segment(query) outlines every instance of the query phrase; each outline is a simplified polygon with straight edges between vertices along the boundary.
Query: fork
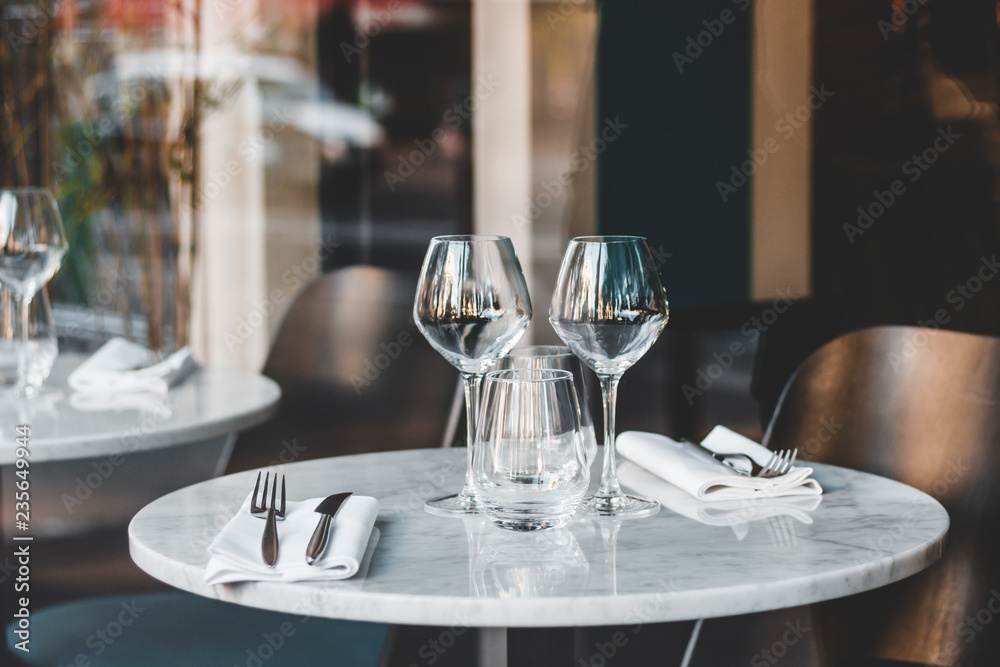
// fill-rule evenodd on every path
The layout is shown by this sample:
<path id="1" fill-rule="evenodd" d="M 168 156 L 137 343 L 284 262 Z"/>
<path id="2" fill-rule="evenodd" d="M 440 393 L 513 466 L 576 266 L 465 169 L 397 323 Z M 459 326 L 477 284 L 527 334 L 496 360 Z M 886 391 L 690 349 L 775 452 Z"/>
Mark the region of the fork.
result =
<path id="1" fill-rule="evenodd" d="M 726 459 L 732 457 L 740 457 L 747 461 L 751 468 L 750 474 L 731 466 L 734 471 L 744 476 L 755 477 L 767 479 L 778 477 L 787 473 L 791 468 L 797 456 L 797 449 L 774 451 L 765 465 L 761 466 L 748 455 L 740 453 L 718 453 L 705 447 L 699 443 L 694 442 L 685 438 L 683 442 L 694 445 L 710 454 L 717 460 L 727 465 Z"/>
<path id="2" fill-rule="evenodd" d="M 267 501 L 270 473 L 265 474 L 263 491 L 258 501 L 258 492 L 260 488 L 260 471 L 255 484 L 251 504 L 251 513 L 258 516 L 266 513 L 266 521 L 262 537 L 262 553 L 264 561 L 269 567 L 273 567 L 277 560 L 278 554 L 278 544 L 276 522 L 278 518 L 284 518 L 286 510 L 286 500 L 285 477 L 281 475 L 281 494 L 280 507 L 277 506 L 278 475 L 276 472 L 271 492 L 271 496 L 269 506 Z"/>
<path id="3" fill-rule="evenodd" d="M 713 453 L 714 458 L 725 463 L 726 457 L 742 457 L 750 463 L 752 472 L 748 473 L 734 469 L 742 475 L 767 479 L 778 477 L 787 473 L 791 468 L 797 456 L 797 449 L 781 450 L 772 453 L 768 461 L 764 466 L 760 466 L 748 455 L 735 453 L 731 454 Z"/>

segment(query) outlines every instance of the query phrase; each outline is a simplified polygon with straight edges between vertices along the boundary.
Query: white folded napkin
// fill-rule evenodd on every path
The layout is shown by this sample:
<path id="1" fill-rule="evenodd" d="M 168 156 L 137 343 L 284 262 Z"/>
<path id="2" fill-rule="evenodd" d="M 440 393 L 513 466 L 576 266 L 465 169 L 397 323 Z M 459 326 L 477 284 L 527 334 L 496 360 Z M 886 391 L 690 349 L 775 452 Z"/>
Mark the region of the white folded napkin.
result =
<path id="1" fill-rule="evenodd" d="M 261 547 L 264 519 L 250 514 L 251 493 L 238 512 L 226 525 L 208 548 L 211 557 L 204 577 L 205 584 L 215 584 L 242 581 L 298 581 L 347 579 L 358 572 L 370 543 L 373 549 L 379 533 L 374 527 L 379 509 L 378 501 L 373 497 L 353 495 L 346 500 L 330 525 L 329 541 L 323 555 L 312 565 L 306 564 L 305 553 L 309 540 L 322 516 L 314 510 L 324 498 L 286 502 L 286 517 L 276 523 L 279 545 L 278 559 L 274 567 L 268 567 L 263 561 Z"/>
<path id="2" fill-rule="evenodd" d="M 68 385 L 77 392 L 112 393 L 141 391 L 163 393 L 198 367 L 188 346 L 155 363 L 155 355 L 145 347 L 121 338 L 112 338 L 68 375 Z"/>
<path id="3" fill-rule="evenodd" d="M 618 469 L 620 482 L 641 495 L 659 501 L 666 509 L 708 526 L 731 526 L 740 540 L 746 535 L 746 531 L 738 530 L 740 526 L 772 517 L 787 516 L 803 524 L 813 524 L 811 513 L 818 508 L 823 498 L 819 495 L 760 498 L 749 498 L 711 502 L 698 499 L 631 462 L 625 461 Z"/>
<path id="4" fill-rule="evenodd" d="M 808 478 L 814 470 L 807 467 L 794 467 L 785 475 L 769 479 L 744 476 L 692 445 L 678 442 L 659 434 L 632 431 L 620 434 L 616 440 L 616 449 L 619 454 L 699 499 L 712 501 L 733 500 L 782 496 L 806 496 L 822 494 L 822 489 L 816 481 Z M 770 451 L 755 442 L 718 425 L 701 444 L 718 453 L 745 453 L 763 466 L 770 456 Z"/>

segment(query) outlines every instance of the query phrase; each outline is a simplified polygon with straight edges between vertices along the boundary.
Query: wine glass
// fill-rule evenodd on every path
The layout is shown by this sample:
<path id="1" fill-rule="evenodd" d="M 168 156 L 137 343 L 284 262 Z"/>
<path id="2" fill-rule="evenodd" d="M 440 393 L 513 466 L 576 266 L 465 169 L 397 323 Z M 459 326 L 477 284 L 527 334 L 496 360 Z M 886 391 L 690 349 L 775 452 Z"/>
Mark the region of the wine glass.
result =
<path id="1" fill-rule="evenodd" d="M 614 443 L 617 389 L 620 378 L 654 343 L 668 319 L 668 303 L 649 246 L 644 238 L 629 236 L 594 236 L 571 239 L 563 259 L 548 318 L 559 337 L 582 361 L 595 371 L 601 384 L 605 423 L 604 458 L 601 484 L 596 494 L 584 501 L 583 507 L 599 515 L 630 517 L 649 516 L 660 509 L 656 501 L 623 494 L 617 479 Z"/>
<path id="2" fill-rule="evenodd" d="M 14 392 L 19 396 L 29 396 L 35 392 L 28 380 L 28 332 L 30 305 L 35 295 L 56 273 L 68 248 L 66 236 L 56 202 L 48 190 L 40 188 L 0 189 L 0 281 L 12 294 L 19 313 L 18 322 L 19 346 L 17 380 Z"/>
<path id="3" fill-rule="evenodd" d="M 472 484 L 472 460 L 479 389 L 483 376 L 497 360 L 509 351 L 528 327 L 532 312 L 527 286 L 509 237 L 481 235 L 457 235 L 432 238 L 427 251 L 417 288 L 414 306 L 414 319 L 417 327 L 435 349 L 460 371 L 464 384 L 467 420 L 467 463 L 465 484 L 460 493 L 426 501 L 426 509 L 433 513 L 447 515 L 477 513 L 478 507 Z"/>

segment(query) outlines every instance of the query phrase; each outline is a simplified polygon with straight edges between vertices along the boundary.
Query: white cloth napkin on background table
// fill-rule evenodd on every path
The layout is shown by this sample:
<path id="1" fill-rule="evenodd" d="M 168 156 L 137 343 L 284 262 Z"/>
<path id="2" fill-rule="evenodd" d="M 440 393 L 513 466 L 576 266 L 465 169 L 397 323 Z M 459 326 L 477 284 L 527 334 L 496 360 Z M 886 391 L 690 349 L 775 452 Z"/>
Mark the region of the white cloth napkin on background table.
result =
<path id="1" fill-rule="evenodd" d="M 119 338 L 112 338 L 68 375 L 68 384 L 74 391 L 92 393 L 149 392 L 165 394 L 172 385 L 177 383 L 198 367 L 188 347 L 178 350 L 161 361 L 154 363 L 154 354 L 144 346 Z"/>
<path id="2" fill-rule="evenodd" d="M 616 440 L 616 449 L 620 455 L 701 500 L 720 501 L 787 496 L 814 496 L 822 494 L 821 486 L 810 477 L 813 468 L 796 466 L 783 476 L 769 479 L 744 476 L 692 445 L 675 441 L 665 436 L 646 432 L 631 431 L 620 434 Z M 722 426 L 717 426 L 702 443 L 707 448 L 718 453 L 745 453 L 762 466 L 771 456 L 770 450 Z"/>
<path id="3" fill-rule="evenodd" d="M 250 514 L 251 493 L 239 511 L 227 524 L 207 549 L 211 556 L 204 579 L 205 583 L 213 584 L 243 581 L 301 581 L 346 579 L 357 574 L 371 542 L 373 547 L 378 538 L 378 530 L 374 528 L 379 509 L 378 501 L 373 497 L 352 495 L 343 504 L 330 525 L 329 541 L 323 555 L 311 566 L 305 560 L 306 547 L 322 515 L 314 511 L 324 498 L 286 502 L 286 517 L 276 523 L 279 546 L 278 559 L 274 567 L 268 567 L 262 559 L 261 542 L 265 520 Z"/>

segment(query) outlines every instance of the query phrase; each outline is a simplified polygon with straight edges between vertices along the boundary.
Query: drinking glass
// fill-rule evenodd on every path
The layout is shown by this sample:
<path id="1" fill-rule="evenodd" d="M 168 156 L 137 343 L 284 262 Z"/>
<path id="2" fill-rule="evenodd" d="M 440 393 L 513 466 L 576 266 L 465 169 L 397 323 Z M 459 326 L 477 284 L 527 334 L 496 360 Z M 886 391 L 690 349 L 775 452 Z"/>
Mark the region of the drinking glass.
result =
<path id="1" fill-rule="evenodd" d="M 496 363 L 496 370 L 527 368 L 564 370 L 572 373 L 576 389 L 586 447 L 588 466 L 594 460 L 597 450 L 595 430 L 589 406 L 588 382 L 582 362 L 572 352 L 568 347 L 555 345 L 540 345 L 514 348 Z"/>
<path id="2" fill-rule="evenodd" d="M 603 516 L 639 517 L 652 514 L 659 510 L 658 502 L 623 494 L 617 479 L 614 442 L 617 389 L 621 375 L 652 347 L 668 318 L 668 303 L 649 246 L 644 238 L 629 236 L 595 236 L 574 238 L 570 242 L 562 262 L 549 314 L 550 323 L 564 343 L 597 374 L 601 385 L 605 421 L 604 458 L 601 484 L 596 494 L 584 501 L 584 508 Z"/>
<path id="3" fill-rule="evenodd" d="M 435 349 L 460 371 L 464 384 L 467 419 L 467 459 L 466 482 L 460 493 L 426 501 L 426 509 L 432 513 L 449 515 L 478 512 L 476 497 L 472 487 L 472 460 L 479 389 L 483 376 L 498 359 L 507 353 L 520 337 L 530 322 L 532 311 L 526 283 L 510 239 L 504 236 L 460 235 L 435 237 L 428 247 L 417 288 L 414 306 L 414 319 L 417 327 Z"/>
<path id="4" fill-rule="evenodd" d="M 475 491 L 488 516 L 496 526 L 514 531 L 532 531 L 560 526 L 573 514 L 586 492 L 589 482 L 589 471 L 576 391 L 571 372 L 559 370 L 514 369 L 489 372 L 485 377 L 477 427 L 473 462 Z"/>
<path id="5" fill-rule="evenodd" d="M 31 396 L 35 390 L 28 381 L 28 334 L 31 303 L 36 293 L 49 281 L 59 268 L 68 245 L 57 205 L 50 192 L 42 188 L 0 189 L 0 282 L 12 293 L 19 315 L 17 326 L 19 343 L 17 381 L 15 392 L 21 396 Z"/>

